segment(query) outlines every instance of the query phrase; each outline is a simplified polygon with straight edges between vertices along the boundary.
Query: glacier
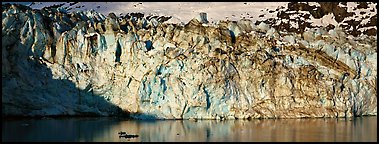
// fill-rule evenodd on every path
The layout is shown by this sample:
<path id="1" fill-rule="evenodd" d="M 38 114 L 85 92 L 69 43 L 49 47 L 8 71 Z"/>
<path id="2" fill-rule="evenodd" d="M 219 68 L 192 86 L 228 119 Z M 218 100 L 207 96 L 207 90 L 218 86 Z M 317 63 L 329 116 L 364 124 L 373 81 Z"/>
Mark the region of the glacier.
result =
<path id="1" fill-rule="evenodd" d="M 139 119 L 239 119 L 262 118 L 347 117 L 377 114 L 376 82 L 377 78 L 377 36 L 349 37 L 338 27 L 328 31 L 323 28 L 311 28 L 301 34 L 279 31 L 262 22 L 258 26 L 249 20 L 231 21 L 220 21 L 214 24 L 205 24 L 207 16 L 203 13 L 186 24 L 165 23 L 170 17 L 131 15 L 119 17 L 112 13 L 107 16 L 95 11 L 86 11 L 68 12 L 60 8 L 50 7 L 39 10 L 16 4 L 3 4 L 2 23 L 2 116 L 23 116 L 90 115 L 103 116 L 126 115 Z"/>

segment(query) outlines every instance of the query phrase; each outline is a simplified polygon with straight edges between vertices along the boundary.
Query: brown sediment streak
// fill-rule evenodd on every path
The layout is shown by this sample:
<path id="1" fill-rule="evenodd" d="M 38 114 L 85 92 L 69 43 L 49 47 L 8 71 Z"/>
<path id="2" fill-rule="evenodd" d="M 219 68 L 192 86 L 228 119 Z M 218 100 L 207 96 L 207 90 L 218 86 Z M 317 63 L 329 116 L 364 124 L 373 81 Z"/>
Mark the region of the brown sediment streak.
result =
<path id="1" fill-rule="evenodd" d="M 320 64 L 329 68 L 337 71 L 343 74 L 344 73 L 349 73 L 349 77 L 352 78 L 354 78 L 357 74 L 357 72 L 356 71 L 352 69 L 344 63 L 338 60 L 331 57 L 323 51 L 319 50 L 306 48 L 301 46 L 296 48 L 294 46 L 290 46 L 288 47 L 284 47 L 284 49 L 292 51 L 289 53 L 292 53 L 299 56 L 302 56 L 307 59 L 310 60 L 319 62 Z"/>

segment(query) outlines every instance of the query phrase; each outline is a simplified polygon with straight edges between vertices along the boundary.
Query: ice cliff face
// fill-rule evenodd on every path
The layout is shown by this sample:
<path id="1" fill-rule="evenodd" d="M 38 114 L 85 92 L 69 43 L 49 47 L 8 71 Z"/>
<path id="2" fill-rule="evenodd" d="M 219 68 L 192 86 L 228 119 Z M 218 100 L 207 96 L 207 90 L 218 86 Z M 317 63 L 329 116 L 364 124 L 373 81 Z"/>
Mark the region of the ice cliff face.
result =
<path id="1" fill-rule="evenodd" d="M 377 36 L 349 37 L 339 28 L 327 31 L 322 28 L 312 28 L 300 34 L 277 31 L 264 23 L 257 25 L 248 20 L 234 21 L 221 21 L 215 25 L 204 24 L 195 19 L 184 25 L 163 23 L 168 17 L 151 17 L 138 14 L 132 14 L 120 18 L 111 13 L 107 16 L 92 11 L 67 13 L 63 9 L 47 8 L 37 11 L 18 5 L 2 5 L 2 116 L 15 115 L 27 116 L 66 115 L 117 115 L 126 113 L 136 118 L 186 119 L 193 118 L 205 119 L 264 118 L 334 117 L 346 117 L 377 114 L 377 98 L 376 94 L 377 78 Z"/>

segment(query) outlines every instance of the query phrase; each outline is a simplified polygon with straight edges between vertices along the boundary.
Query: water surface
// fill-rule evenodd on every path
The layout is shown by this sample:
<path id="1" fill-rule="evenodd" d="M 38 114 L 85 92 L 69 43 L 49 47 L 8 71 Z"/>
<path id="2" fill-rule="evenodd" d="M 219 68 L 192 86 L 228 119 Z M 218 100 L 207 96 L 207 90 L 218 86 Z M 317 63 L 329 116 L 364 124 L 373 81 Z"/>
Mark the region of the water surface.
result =
<path id="1" fill-rule="evenodd" d="M 310 141 L 349 142 L 373 142 L 377 141 L 377 116 L 371 116 L 369 117 L 346 118 L 306 119 L 266 119 L 262 120 L 258 119 L 246 120 L 227 120 L 223 121 L 211 120 L 200 120 L 196 121 L 190 120 L 157 120 L 153 121 L 129 120 L 114 118 L 62 118 L 28 119 L 19 119 L 15 120 L 3 119 L 2 128 L 2 142 L 15 141 L 40 141 L 89 142 L 130 142 L 135 141 L 139 142 L 160 141 L 158 142 L 177 141 L 199 141 L 203 142 L 214 141 L 253 141 L 251 142 L 264 141 L 272 142 L 281 141 Z M 118 131 L 125 131 L 130 134 L 136 134 L 140 137 L 127 139 L 119 136 Z"/>

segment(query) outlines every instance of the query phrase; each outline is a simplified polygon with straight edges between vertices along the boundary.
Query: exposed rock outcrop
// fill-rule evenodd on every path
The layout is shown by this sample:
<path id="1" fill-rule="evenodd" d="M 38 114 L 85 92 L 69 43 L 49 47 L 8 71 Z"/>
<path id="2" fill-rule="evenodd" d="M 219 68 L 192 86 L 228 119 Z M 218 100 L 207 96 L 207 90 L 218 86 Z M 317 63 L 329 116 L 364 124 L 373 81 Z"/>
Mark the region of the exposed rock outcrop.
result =
<path id="1" fill-rule="evenodd" d="M 329 24 L 324 28 L 328 31 L 337 27 L 341 27 L 348 35 L 352 35 L 356 37 L 362 35 L 377 36 L 377 13 L 375 8 L 367 6 L 373 4 L 375 7 L 376 3 L 372 2 L 315 2 L 314 4 L 310 4 L 311 2 L 288 2 L 288 8 L 280 8 L 276 9 L 277 13 L 277 17 L 263 20 L 255 22 L 257 23 L 264 22 L 269 24 L 276 29 L 282 31 L 295 32 L 300 34 L 310 28 L 321 27 L 321 26 L 314 25 L 317 21 L 322 24 Z M 349 5 L 357 5 L 352 8 Z M 330 21 L 324 23 L 323 21 Z"/>
<path id="2" fill-rule="evenodd" d="M 300 34 L 281 32 L 263 23 L 256 25 L 249 20 L 233 21 L 221 21 L 215 25 L 204 25 L 195 18 L 185 25 L 162 23 L 168 18 L 160 17 L 129 16 L 120 18 L 112 14 L 105 16 L 93 11 L 69 13 L 53 8 L 35 10 L 17 5 L 3 5 L 2 26 L 2 115 L 11 115 L 33 116 L 42 115 L 81 115 L 85 114 L 106 115 L 116 115 L 125 112 L 136 118 L 187 119 L 191 118 L 208 119 L 263 118 L 337 117 L 348 117 L 362 115 L 377 115 L 376 81 L 377 65 L 377 38 L 372 36 L 349 37 L 338 27 L 329 31 L 322 28 L 312 28 Z"/>

